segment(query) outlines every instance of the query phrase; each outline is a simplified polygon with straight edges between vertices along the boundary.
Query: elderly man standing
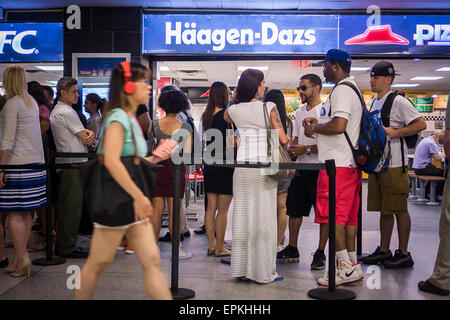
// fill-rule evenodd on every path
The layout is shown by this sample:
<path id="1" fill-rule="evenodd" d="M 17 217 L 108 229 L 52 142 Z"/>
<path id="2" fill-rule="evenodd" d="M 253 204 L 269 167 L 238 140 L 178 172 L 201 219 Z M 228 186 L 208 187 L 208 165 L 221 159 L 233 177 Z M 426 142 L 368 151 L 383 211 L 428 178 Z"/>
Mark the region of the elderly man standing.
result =
<path id="1" fill-rule="evenodd" d="M 440 242 L 433 272 L 431 276 L 428 280 L 419 282 L 418 286 L 420 290 L 439 295 L 449 295 L 450 281 L 450 188 L 448 174 L 447 175 L 444 191 L 444 196 L 442 204 L 441 215 L 439 227 L 439 232 Z M 444 138 L 444 150 L 448 161 L 449 160 L 450 150 L 450 100 L 447 105 L 446 116 L 446 128 Z"/>
<path id="2" fill-rule="evenodd" d="M 50 116 L 50 123 L 56 146 L 57 152 L 76 153 L 88 153 L 87 146 L 94 144 L 95 138 L 95 134 L 91 131 L 84 128 L 76 112 L 71 106 L 78 102 L 77 80 L 69 77 L 62 77 L 57 84 L 57 103 Z M 82 188 L 77 169 L 64 169 L 58 173 L 60 179 L 60 183 L 58 199 L 58 211 L 57 226 L 58 230 L 55 254 L 65 257 L 74 258 L 86 258 L 88 253 L 77 247 L 77 237 L 83 206 Z M 57 159 L 55 163 L 75 163 L 85 161 L 85 159 L 75 158 L 68 158 L 66 159 Z"/>

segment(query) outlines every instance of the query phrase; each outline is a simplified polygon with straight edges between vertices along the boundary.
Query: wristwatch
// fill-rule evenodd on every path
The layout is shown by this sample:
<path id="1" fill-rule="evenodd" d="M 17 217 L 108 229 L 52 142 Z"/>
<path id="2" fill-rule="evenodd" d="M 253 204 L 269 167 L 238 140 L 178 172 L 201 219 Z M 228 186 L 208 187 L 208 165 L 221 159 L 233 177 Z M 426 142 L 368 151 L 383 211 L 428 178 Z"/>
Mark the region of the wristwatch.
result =
<path id="1" fill-rule="evenodd" d="M 306 146 L 306 151 L 308 155 L 310 155 L 312 151 L 311 146 L 309 145 Z"/>

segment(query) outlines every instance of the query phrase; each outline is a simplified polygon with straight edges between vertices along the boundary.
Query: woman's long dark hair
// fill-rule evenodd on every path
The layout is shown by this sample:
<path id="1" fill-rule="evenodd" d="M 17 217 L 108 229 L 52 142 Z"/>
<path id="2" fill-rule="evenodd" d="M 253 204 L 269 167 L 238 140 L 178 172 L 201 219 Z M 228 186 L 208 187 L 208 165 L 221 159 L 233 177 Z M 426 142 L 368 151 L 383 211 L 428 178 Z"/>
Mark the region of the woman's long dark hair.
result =
<path id="1" fill-rule="evenodd" d="M 113 69 L 112 73 L 110 83 L 109 97 L 102 121 L 106 118 L 106 117 L 113 109 L 120 108 L 128 108 L 129 106 L 127 95 L 124 91 L 124 84 L 125 82 L 124 71 L 121 65 L 119 64 Z M 149 69 L 140 63 L 130 62 L 131 75 L 132 74 L 130 81 L 135 81 L 139 80 L 148 79 L 149 73 Z"/>
<path id="2" fill-rule="evenodd" d="M 45 94 L 44 89 L 37 81 L 32 81 L 27 83 L 27 90 L 30 95 L 35 99 L 38 105 L 45 105 L 51 111 L 51 107 L 49 102 Z"/>
<path id="3" fill-rule="evenodd" d="M 86 96 L 86 100 L 88 100 L 92 103 L 97 104 L 97 111 L 98 111 L 102 112 L 106 102 L 106 99 L 100 97 L 98 94 L 94 93 L 91 93 Z"/>
<path id="4" fill-rule="evenodd" d="M 247 69 L 242 73 L 238 83 L 237 88 L 234 90 L 237 90 L 236 103 L 249 102 L 254 98 L 257 92 L 259 86 L 264 79 L 264 74 L 262 71 L 255 69 Z"/>
<path id="5" fill-rule="evenodd" d="M 285 133 L 288 134 L 287 129 L 287 118 L 288 118 L 285 105 L 285 100 L 284 95 L 282 91 L 277 89 L 271 89 L 266 95 L 264 101 L 267 102 L 271 102 L 275 103 L 278 111 L 283 128 Z"/>
<path id="6" fill-rule="evenodd" d="M 202 120 L 204 132 L 205 131 L 212 127 L 211 126 L 213 121 L 214 113 L 216 107 L 223 109 L 227 107 L 229 99 L 229 90 L 225 83 L 218 81 L 212 84 L 209 90 L 209 95 L 207 105 L 205 110 L 202 116 Z"/>

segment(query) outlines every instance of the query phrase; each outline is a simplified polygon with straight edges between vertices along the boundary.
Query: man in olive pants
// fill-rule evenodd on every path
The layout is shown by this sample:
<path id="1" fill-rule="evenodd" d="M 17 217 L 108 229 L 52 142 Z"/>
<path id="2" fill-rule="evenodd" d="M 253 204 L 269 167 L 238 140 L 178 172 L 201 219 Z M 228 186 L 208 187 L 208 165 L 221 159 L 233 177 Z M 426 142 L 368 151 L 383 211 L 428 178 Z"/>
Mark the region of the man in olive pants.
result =
<path id="1" fill-rule="evenodd" d="M 446 171 L 446 181 L 444 189 L 440 221 L 439 226 L 439 233 L 440 241 L 437 255 L 433 272 L 431 276 L 428 280 L 419 282 L 418 286 L 420 290 L 431 293 L 441 295 L 449 295 L 450 279 L 450 185 L 448 171 L 448 165 Z M 447 160 L 450 160 L 450 99 L 449 99 L 446 112 L 446 127 L 444 139 L 444 149 Z"/>
<path id="2" fill-rule="evenodd" d="M 57 97 L 58 101 L 50 116 L 50 123 L 56 146 L 57 152 L 74 153 L 87 153 L 88 150 L 86 146 L 94 144 L 95 138 L 95 134 L 91 131 L 84 128 L 76 112 L 71 106 L 78 102 L 77 80 L 69 77 L 62 77 L 57 84 Z M 79 226 L 82 214 L 83 203 L 82 188 L 77 169 L 64 169 L 59 173 L 60 181 L 60 185 L 58 198 L 57 235 L 57 241 L 55 254 L 65 257 L 72 258 L 87 258 L 88 252 L 84 251 L 77 247 L 77 238 Z M 65 159 L 56 159 L 56 163 L 74 163 L 86 161 L 86 159 L 74 158 L 67 158 Z"/>

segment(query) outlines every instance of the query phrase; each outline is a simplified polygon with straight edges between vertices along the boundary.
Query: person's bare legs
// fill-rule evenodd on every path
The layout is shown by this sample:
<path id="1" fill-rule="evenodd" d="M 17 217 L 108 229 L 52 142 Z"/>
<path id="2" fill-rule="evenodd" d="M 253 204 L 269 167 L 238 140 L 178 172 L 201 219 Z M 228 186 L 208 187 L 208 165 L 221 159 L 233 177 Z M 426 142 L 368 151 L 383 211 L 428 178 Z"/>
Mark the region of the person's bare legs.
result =
<path id="1" fill-rule="evenodd" d="M 345 236 L 346 248 L 348 252 L 356 252 L 356 238 L 358 227 L 359 226 L 348 225 L 346 226 L 345 227 Z"/>
<path id="2" fill-rule="evenodd" d="M 162 216 L 165 206 L 165 198 L 161 197 L 155 197 L 152 199 L 152 203 L 154 208 L 154 213 L 151 218 L 151 220 L 154 232 L 154 235 L 156 239 L 156 243 L 158 243 L 159 239 L 159 235 L 161 226 L 161 220 Z"/>
<path id="3" fill-rule="evenodd" d="M 411 227 L 411 220 L 410 216 L 408 212 L 407 212 L 403 214 L 397 214 L 395 215 L 397 222 L 397 226 L 399 242 L 399 247 L 397 248 L 403 252 L 401 253 L 405 253 L 407 252 L 410 233 Z"/>
<path id="4" fill-rule="evenodd" d="M 17 258 L 22 258 L 28 255 L 27 249 L 27 245 L 31 231 L 31 216 L 29 211 L 25 211 L 23 212 L 9 212 L 8 214 L 12 240 L 16 251 Z"/>
<path id="5" fill-rule="evenodd" d="M 288 222 L 289 228 L 289 245 L 292 247 L 298 248 L 297 247 L 299 232 L 300 228 L 302 224 L 303 217 L 302 216 L 298 218 L 289 217 L 289 224 Z"/>
<path id="6" fill-rule="evenodd" d="M 160 268 L 160 255 L 155 241 L 154 240 L 153 229 L 148 222 L 144 223 L 138 224 L 131 227 L 127 230 L 126 235 L 128 240 L 135 251 L 141 265 L 143 272 L 144 285 L 148 294 L 149 294 L 152 299 L 165 300 L 172 300 L 172 296 L 166 279 Z"/>
<path id="7" fill-rule="evenodd" d="M 287 207 L 286 209 L 287 192 L 284 193 L 278 194 L 277 195 L 277 246 L 280 246 L 285 233 L 288 222 L 288 217 L 286 214 Z"/>
<path id="8" fill-rule="evenodd" d="M 6 258 L 6 254 L 4 246 L 4 228 L 2 223 L 0 221 L 0 260 L 5 260 Z M 1 211 L 0 213 L 0 218 L 3 215 Z"/>
<path id="9" fill-rule="evenodd" d="M 77 300 L 81 300 L 92 299 L 95 291 L 98 278 L 101 272 L 106 269 L 113 260 L 119 245 L 126 231 L 122 229 L 98 228 L 94 228 L 88 259 L 82 269 L 80 275 L 80 289 L 76 289 L 74 297 Z"/>
<path id="10" fill-rule="evenodd" d="M 232 195 L 219 194 L 218 199 L 218 212 L 215 221 L 216 243 L 216 250 L 220 253 L 228 253 L 230 251 L 224 248 L 224 241 L 227 225 L 227 216 L 228 212 L 232 199 Z"/>
<path id="11" fill-rule="evenodd" d="M 380 238 L 381 236 L 380 243 L 380 251 L 385 252 L 389 251 L 392 234 L 395 220 L 393 215 L 381 214 L 380 215 Z"/>
<path id="12" fill-rule="evenodd" d="M 329 227 L 328 223 L 322 223 L 321 225 L 320 223 L 320 228 L 319 243 L 318 250 L 320 250 L 324 251 L 328 240 L 329 234 Z"/>
<path id="13" fill-rule="evenodd" d="M 341 251 L 346 249 L 346 241 L 345 230 L 345 226 L 338 224 L 336 224 L 336 252 Z"/>
<path id="14" fill-rule="evenodd" d="M 218 207 L 219 195 L 214 193 L 207 193 L 208 202 L 207 209 L 205 212 L 204 222 L 210 250 L 216 250 L 216 212 Z M 222 245 L 223 247 L 223 240 Z"/>

